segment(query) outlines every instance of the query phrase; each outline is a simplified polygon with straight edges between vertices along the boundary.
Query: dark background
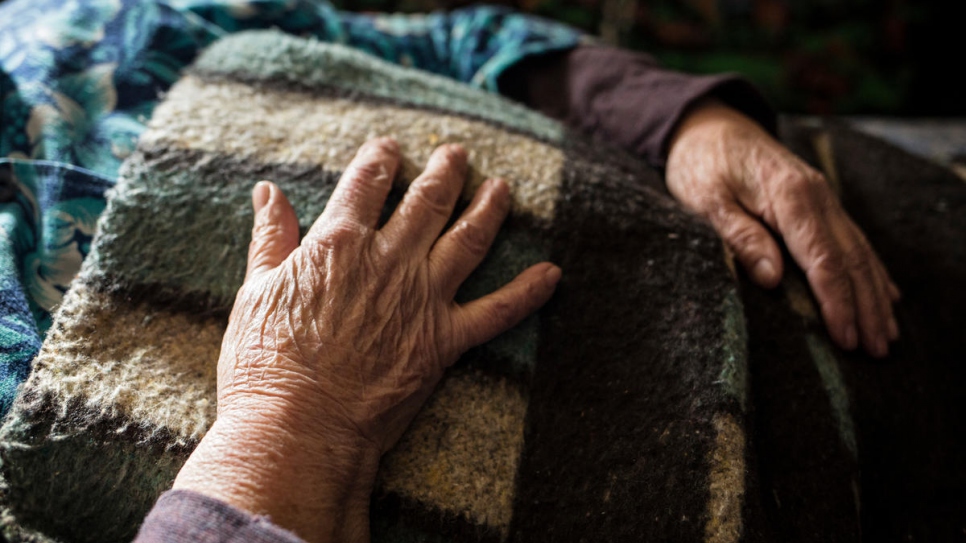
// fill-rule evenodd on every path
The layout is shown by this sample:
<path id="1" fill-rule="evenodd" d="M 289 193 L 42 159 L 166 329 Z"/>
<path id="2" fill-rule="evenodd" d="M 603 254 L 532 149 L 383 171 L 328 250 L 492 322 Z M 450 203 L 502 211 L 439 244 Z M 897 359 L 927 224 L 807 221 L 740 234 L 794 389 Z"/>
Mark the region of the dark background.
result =
<path id="1" fill-rule="evenodd" d="M 952 0 L 494 0 L 499 4 L 562 21 L 597 35 L 611 43 L 656 54 L 667 66 L 698 73 L 738 71 L 756 83 L 779 109 L 787 113 L 925 116 L 966 115 L 962 70 L 966 31 L 966 2 Z M 414 12 L 459 7 L 473 3 L 466 0 L 334 0 L 339 7 L 359 11 L 391 11 Z"/>
<path id="2" fill-rule="evenodd" d="M 605 42 L 655 54 L 665 65 L 693 73 L 739 72 L 756 84 L 779 110 L 786 113 L 912 116 L 966 116 L 966 86 L 961 82 L 966 48 L 966 2 L 959 0 L 487 0 L 494 3 L 565 22 L 600 37 Z M 477 3 L 470 0 L 330 0 L 340 8 L 357 11 L 418 12 L 455 8 Z"/>

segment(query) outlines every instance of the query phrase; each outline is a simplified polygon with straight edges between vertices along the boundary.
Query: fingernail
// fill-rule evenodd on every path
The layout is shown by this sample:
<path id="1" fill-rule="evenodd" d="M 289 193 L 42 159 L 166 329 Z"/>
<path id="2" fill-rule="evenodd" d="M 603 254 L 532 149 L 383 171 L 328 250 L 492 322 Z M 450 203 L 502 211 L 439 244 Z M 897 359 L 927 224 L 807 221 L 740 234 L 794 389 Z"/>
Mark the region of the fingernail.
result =
<path id="1" fill-rule="evenodd" d="M 462 145 L 454 143 L 446 144 L 447 148 L 452 152 L 464 156 L 466 155 L 466 149 Z"/>
<path id="2" fill-rule="evenodd" d="M 552 265 L 546 270 L 545 274 L 544 279 L 548 287 L 552 288 L 556 286 L 560 279 L 562 275 L 562 271 L 558 266 Z"/>
<path id="3" fill-rule="evenodd" d="M 768 258 L 761 258 L 755 265 L 753 269 L 753 274 L 759 282 L 769 282 L 767 283 L 773 282 L 776 271 L 774 266 Z"/>
<path id="4" fill-rule="evenodd" d="M 892 341 L 899 339 L 900 335 L 899 328 L 896 320 L 894 316 L 889 318 L 888 325 L 888 329 L 889 339 Z"/>
<path id="5" fill-rule="evenodd" d="M 271 198 L 272 191 L 270 182 L 265 181 L 261 181 L 256 184 L 253 190 L 252 197 L 253 207 L 256 214 L 268 204 Z"/>
<path id="6" fill-rule="evenodd" d="M 891 297 L 893 301 L 897 301 L 901 300 L 902 296 L 902 292 L 895 284 L 890 282 L 889 288 Z"/>
<path id="7" fill-rule="evenodd" d="M 509 192 L 509 188 L 507 183 L 503 179 L 499 178 L 493 178 L 486 181 L 488 188 L 493 191 L 494 195 L 502 199 L 505 199 Z"/>
<path id="8" fill-rule="evenodd" d="M 399 148 L 398 142 L 394 138 L 390 137 L 380 137 L 369 141 L 369 143 L 374 145 L 385 150 L 392 152 L 398 152 Z"/>
<path id="9" fill-rule="evenodd" d="M 858 343 L 858 336 L 857 331 L 855 325 L 850 325 L 846 328 L 845 335 L 845 348 L 849 350 L 856 348 Z"/>
<path id="10" fill-rule="evenodd" d="M 888 342 L 884 337 L 879 337 L 876 341 L 873 355 L 879 358 L 882 358 L 888 355 Z"/>

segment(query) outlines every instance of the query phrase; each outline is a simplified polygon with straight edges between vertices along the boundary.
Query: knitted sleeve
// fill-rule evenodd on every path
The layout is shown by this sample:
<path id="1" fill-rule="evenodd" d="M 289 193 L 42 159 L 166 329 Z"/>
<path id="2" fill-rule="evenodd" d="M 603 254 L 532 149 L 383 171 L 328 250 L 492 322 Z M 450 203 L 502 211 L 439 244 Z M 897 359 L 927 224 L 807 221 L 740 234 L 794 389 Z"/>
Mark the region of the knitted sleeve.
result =
<path id="1" fill-rule="evenodd" d="M 714 97 L 745 114 L 774 134 L 777 126 L 776 114 L 762 95 L 747 81 L 734 74 L 696 76 L 670 70 L 661 66 L 649 55 L 603 46 L 583 46 L 567 52 L 527 59 L 506 71 L 500 81 L 503 93 L 571 126 L 580 131 L 621 147 L 642 157 L 655 167 L 663 167 L 667 157 L 669 141 L 676 127 L 691 105 L 706 97 Z"/>
<path id="2" fill-rule="evenodd" d="M 267 517 L 252 515 L 218 500 L 195 492 L 174 490 L 162 495 L 142 525 L 134 543 L 303 543 L 302 539 L 291 533 L 274 525 Z"/>

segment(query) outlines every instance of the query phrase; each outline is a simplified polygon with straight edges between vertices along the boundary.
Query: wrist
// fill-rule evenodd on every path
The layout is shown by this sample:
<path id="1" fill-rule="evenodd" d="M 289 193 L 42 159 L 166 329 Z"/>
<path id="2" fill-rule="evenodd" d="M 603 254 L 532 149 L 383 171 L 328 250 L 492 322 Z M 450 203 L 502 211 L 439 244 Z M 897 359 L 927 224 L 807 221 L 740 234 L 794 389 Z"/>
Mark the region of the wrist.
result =
<path id="1" fill-rule="evenodd" d="M 708 145 L 729 144 L 731 139 L 752 135 L 760 135 L 770 139 L 770 137 L 759 124 L 742 113 L 714 97 L 706 97 L 697 101 L 688 108 L 673 131 L 669 140 L 667 160 L 669 170 L 673 164 L 685 159 L 694 148 L 707 150 Z"/>
<path id="2" fill-rule="evenodd" d="M 718 125 L 724 122 L 732 121 L 741 114 L 714 97 L 705 97 L 694 102 L 685 111 L 671 134 L 669 150 L 673 149 L 679 141 L 697 130 L 711 126 Z"/>
<path id="3" fill-rule="evenodd" d="M 174 484 L 175 489 L 191 490 L 220 500 L 255 515 L 268 515 L 276 525 L 294 532 L 307 541 L 368 541 L 369 502 L 381 453 L 367 441 L 343 432 L 332 432 L 320 439 L 298 435 L 266 417 L 243 420 L 229 415 L 218 419 L 181 470 Z"/>

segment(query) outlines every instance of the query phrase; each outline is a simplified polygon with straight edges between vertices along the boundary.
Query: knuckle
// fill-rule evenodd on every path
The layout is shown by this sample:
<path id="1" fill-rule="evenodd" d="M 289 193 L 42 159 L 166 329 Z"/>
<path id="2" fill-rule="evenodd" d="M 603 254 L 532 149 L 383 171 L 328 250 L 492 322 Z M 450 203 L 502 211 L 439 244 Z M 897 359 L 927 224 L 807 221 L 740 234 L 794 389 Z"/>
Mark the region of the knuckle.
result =
<path id="1" fill-rule="evenodd" d="M 841 208 L 838 198 L 828 185 L 823 183 L 822 187 L 814 193 L 813 197 L 815 204 L 824 216 L 825 215 L 830 216 L 834 214 L 844 213 Z"/>
<path id="2" fill-rule="evenodd" d="M 826 282 L 846 284 L 848 280 L 845 278 L 843 259 L 838 253 L 825 248 L 821 248 L 813 252 L 811 260 L 811 266 L 809 266 L 809 271 L 817 274 Z"/>
<path id="3" fill-rule="evenodd" d="M 868 253 L 859 246 L 856 246 L 846 252 L 843 258 L 845 267 L 853 273 L 860 275 L 871 275 L 873 271 L 872 261 Z"/>
<path id="4" fill-rule="evenodd" d="M 314 245 L 319 247 L 333 249 L 338 249 L 355 245 L 361 239 L 366 236 L 368 229 L 363 225 L 350 221 L 335 221 L 327 226 L 312 240 Z"/>
<path id="5" fill-rule="evenodd" d="M 427 167 L 427 171 L 431 171 L 445 179 L 456 180 L 462 185 L 463 178 L 465 174 L 467 166 L 467 153 L 461 146 L 453 144 L 447 144 L 436 149 Z"/>
<path id="6" fill-rule="evenodd" d="M 466 157 L 466 152 L 464 148 L 457 144 L 446 144 L 438 148 L 438 149 L 444 159 L 448 162 L 464 160 Z"/>
<path id="7" fill-rule="evenodd" d="M 812 195 L 826 186 L 823 177 L 817 173 L 813 174 L 797 171 L 792 173 L 787 174 L 783 180 L 782 183 L 791 194 L 799 196 Z"/>
<path id="8" fill-rule="evenodd" d="M 428 177 L 412 184 L 409 188 L 408 193 L 411 198 L 415 199 L 416 204 L 436 214 L 447 217 L 451 214 L 451 205 L 446 181 L 437 177 Z"/>
<path id="9" fill-rule="evenodd" d="M 811 198 L 807 196 L 798 195 L 791 192 L 786 192 L 781 202 L 781 211 L 785 219 L 799 223 L 807 223 L 813 221 L 818 215 L 815 201 Z"/>
<path id="10" fill-rule="evenodd" d="M 251 235 L 252 239 L 250 244 L 254 245 L 264 243 L 280 234 L 282 230 L 281 226 L 277 221 L 271 220 L 262 216 L 258 216 L 253 225 Z"/>
<path id="11" fill-rule="evenodd" d="M 345 177 L 352 180 L 357 184 L 369 184 L 378 181 L 384 181 L 389 177 L 388 170 L 384 162 L 370 159 L 370 160 L 357 161 L 352 164 Z"/>
<path id="12" fill-rule="evenodd" d="M 490 243 L 489 237 L 484 229 L 478 225 L 469 221 L 461 220 L 454 228 L 453 233 L 457 241 L 465 251 L 474 256 L 482 256 L 488 251 Z"/>
<path id="13" fill-rule="evenodd" d="M 375 152 L 392 153 L 398 152 L 399 148 L 398 144 L 394 139 L 386 137 L 382 137 L 369 140 L 364 144 L 367 149 Z"/>
<path id="14" fill-rule="evenodd" d="M 752 247 L 756 247 L 762 244 L 762 234 L 753 224 L 746 222 L 740 222 L 736 221 L 727 231 L 725 236 L 735 248 L 744 250 Z"/>

